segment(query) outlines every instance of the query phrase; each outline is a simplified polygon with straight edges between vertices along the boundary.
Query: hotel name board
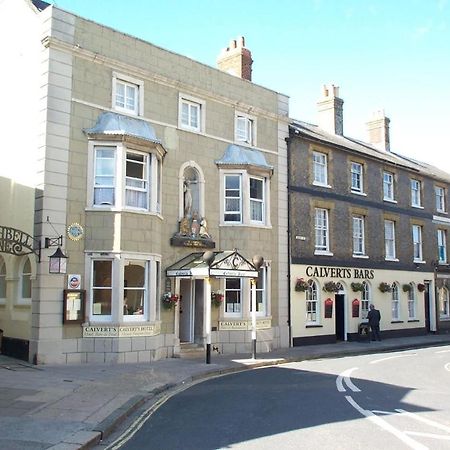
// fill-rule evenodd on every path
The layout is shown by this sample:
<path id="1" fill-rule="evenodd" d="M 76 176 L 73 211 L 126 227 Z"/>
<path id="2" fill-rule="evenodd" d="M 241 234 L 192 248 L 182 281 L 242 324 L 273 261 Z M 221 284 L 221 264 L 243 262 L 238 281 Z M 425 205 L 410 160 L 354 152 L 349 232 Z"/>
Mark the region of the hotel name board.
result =
<path id="1" fill-rule="evenodd" d="M 343 268 L 337 267 L 317 266 L 308 266 L 306 269 L 306 277 L 325 278 L 329 278 L 348 279 L 352 278 L 357 279 L 369 279 L 369 280 L 374 278 L 374 269 Z"/>
<path id="2" fill-rule="evenodd" d="M 219 322 L 219 330 L 223 331 L 242 330 L 252 330 L 252 320 L 224 320 Z M 257 319 L 256 326 L 258 330 L 271 328 L 271 319 L 270 318 L 266 319 Z"/>
<path id="3" fill-rule="evenodd" d="M 160 334 L 160 324 L 147 325 L 125 326 L 122 325 L 118 326 L 83 326 L 83 337 L 90 338 L 100 337 L 104 338 L 115 337 L 141 337 L 152 336 Z"/>

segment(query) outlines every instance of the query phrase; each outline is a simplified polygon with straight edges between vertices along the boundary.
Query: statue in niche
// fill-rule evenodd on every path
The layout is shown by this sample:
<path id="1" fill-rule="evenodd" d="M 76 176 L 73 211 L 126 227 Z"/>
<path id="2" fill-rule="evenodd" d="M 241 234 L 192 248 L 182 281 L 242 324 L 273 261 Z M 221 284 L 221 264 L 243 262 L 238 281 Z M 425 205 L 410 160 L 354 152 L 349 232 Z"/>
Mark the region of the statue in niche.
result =
<path id="1" fill-rule="evenodd" d="M 199 234 L 200 237 L 206 239 L 210 239 L 211 237 L 207 229 L 207 222 L 205 217 L 203 217 L 200 223 L 200 227 Z"/>
<path id="2" fill-rule="evenodd" d="M 191 233 L 191 229 L 190 220 L 185 216 L 180 220 L 179 227 L 179 234 L 183 236 L 189 236 Z"/>
<path id="3" fill-rule="evenodd" d="M 192 219 L 191 230 L 191 234 L 192 238 L 199 238 L 200 226 L 197 212 L 195 212 Z"/>

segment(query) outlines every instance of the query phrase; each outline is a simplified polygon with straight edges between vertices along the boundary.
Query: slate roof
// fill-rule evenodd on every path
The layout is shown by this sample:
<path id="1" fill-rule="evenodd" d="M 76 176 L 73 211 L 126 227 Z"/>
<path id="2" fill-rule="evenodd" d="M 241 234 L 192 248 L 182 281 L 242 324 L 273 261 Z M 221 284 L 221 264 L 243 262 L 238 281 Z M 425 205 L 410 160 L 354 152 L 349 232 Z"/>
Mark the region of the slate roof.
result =
<path id="1" fill-rule="evenodd" d="M 40 0 L 32 0 L 32 4 L 35 6 L 38 11 L 41 11 L 47 8 L 50 4 L 44 1 Z"/>
<path id="2" fill-rule="evenodd" d="M 252 148 L 248 148 L 232 144 L 227 147 L 223 156 L 219 159 L 214 162 L 218 165 L 234 165 L 251 166 L 263 169 L 270 171 L 273 171 L 273 166 L 269 165 L 266 161 L 264 154 L 260 151 Z"/>
<path id="3" fill-rule="evenodd" d="M 332 134 L 325 131 L 317 126 L 301 121 L 296 120 L 290 123 L 290 131 L 307 139 L 334 146 L 370 157 L 389 163 L 393 165 L 402 167 L 433 178 L 437 178 L 450 183 L 450 174 L 431 165 L 399 154 L 391 151 L 383 151 L 370 144 L 350 137 Z"/>

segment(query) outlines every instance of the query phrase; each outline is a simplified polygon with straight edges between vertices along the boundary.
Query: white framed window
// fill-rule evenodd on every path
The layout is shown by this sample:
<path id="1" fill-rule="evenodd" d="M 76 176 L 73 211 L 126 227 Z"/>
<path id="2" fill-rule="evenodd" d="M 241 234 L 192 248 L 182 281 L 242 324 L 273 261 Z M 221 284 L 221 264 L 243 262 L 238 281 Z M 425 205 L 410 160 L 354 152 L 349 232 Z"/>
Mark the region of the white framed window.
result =
<path id="1" fill-rule="evenodd" d="M 123 280 L 124 286 L 123 315 L 123 319 L 125 322 L 134 321 L 141 321 L 148 316 L 148 261 L 142 260 L 134 260 L 126 259 L 124 263 Z"/>
<path id="2" fill-rule="evenodd" d="M 224 283 L 225 309 L 224 315 L 227 317 L 242 317 L 242 278 L 225 278 Z"/>
<path id="3" fill-rule="evenodd" d="M 412 228 L 413 251 L 413 257 L 414 261 L 418 262 L 422 262 L 423 260 L 422 245 L 422 227 L 418 225 L 413 225 Z"/>
<path id="4" fill-rule="evenodd" d="M 139 253 L 106 254 L 95 253 L 91 255 L 86 255 L 86 265 L 89 269 L 86 274 L 87 285 L 89 286 L 89 320 L 93 322 L 144 322 L 159 319 L 160 279 L 161 273 L 159 256 Z"/>
<path id="5" fill-rule="evenodd" d="M 411 205 L 414 207 L 421 207 L 421 183 L 419 180 L 411 179 L 410 183 L 411 189 Z"/>
<path id="6" fill-rule="evenodd" d="M 445 190 L 443 187 L 437 186 L 435 187 L 435 191 L 436 211 L 439 212 L 446 212 L 445 201 Z"/>
<path id="7" fill-rule="evenodd" d="M 353 232 L 353 255 L 365 255 L 365 243 L 364 216 L 352 216 Z"/>
<path id="8" fill-rule="evenodd" d="M 365 281 L 362 282 L 363 288 L 361 300 L 361 317 L 362 319 L 366 319 L 369 311 L 369 305 L 372 303 L 371 298 L 371 292 L 370 285 Z"/>
<path id="9" fill-rule="evenodd" d="M 390 172 L 384 171 L 383 174 L 383 199 L 386 201 L 393 201 L 395 200 L 394 195 L 394 174 Z"/>
<path id="10" fill-rule="evenodd" d="M 441 264 L 445 264 L 447 263 L 447 259 L 446 238 L 446 231 L 441 229 L 437 230 L 438 252 L 438 262 Z"/>
<path id="11" fill-rule="evenodd" d="M 384 220 L 384 227 L 385 249 L 385 260 L 396 260 L 396 254 L 395 231 L 395 222 L 390 220 Z"/>
<path id="12" fill-rule="evenodd" d="M 315 208 L 315 248 L 316 252 L 329 252 L 329 231 L 328 210 L 321 208 Z"/>
<path id="13" fill-rule="evenodd" d="M 32 270 L 30 261 L 28 258 L 24 258 L 20 266 L 19 277 L 19 295 L 18 304 L 31 304 L 32 298 Z"/>
<path id="14" fill-rule="evenodd" d="M 88 205 L 95 208 L 122 209 L 160 213 L 161 179 L 161 162 L 156 154 L 134 150 L 121 143 L 113 145 L 109 143 L 102 143 L 95 141 L 90 141 L 90 165 L 92 169 L 92 175 L 88 191 Z"/>
<path id="15" fill-rule="evenodd" d="M 323 153 L 317 152 L 313 152 L 313 184 L 324 186 L 328 186 L 328 180 L 327 155 Z"/>
<path id="16" fill-rule="evenodd" d="M 133 115 L 143 115 L 143 95 L 144 85 L 143 81 L 130 77 L 126 75 L 120 74 L 113 72 L 112 97 L 112 105 L 115 110 Z"/>
<path id="17" fill-rule="evenodd" d="M 265 204 L 264 193 L 264 178 L 254 177 L 249 177 L 250 206 L 250 219 L 252 222 L 263 223 L 265 215 L 264 208 Z"/>
<path id="18" fill-rule="evenodd" d="M 449 319 L 450 317 L 449 290 L 445 287 L 441 287 L 443 288 L 440 288 L 438 293 L 439 299 L 439 314 L 441 319 Z"/>
<path id="19" fill-rule="evenodd" d="M 306 324 L 318 324 L 320 321 L 319 300 L 319 291 L 317 283 L 313 280 L 308 280 L 308 288 L 306 291 Z"/>
<path id="20" fill-rule="evenodd" d="M 244 143 L 252 146 L 256 146 L 256 118 L 240 112 L 235 114 L 235 141 L 239 143 Z"/>
<path id="21" fill-rule="evenodd" d="M 188 130 L 196 132 L 203 132 L 205 129 L 205 102 L 201 100 L 184 94 L 180 94 L 179 99 L 179 127 Z"/>
<path id="22" fill-rule="evenodd" d="M 6 280 L 6 265 L 4 261 L 0 255 L 0 304 L 4 305 L 6 302 L 7 293 Z"/>
<path id="23" fill-rule="evenodd" d="M 258 277 L 256 280 L 256 306 L 257 304 L 256 313 L 257 316 L 265 316 L 267 309 L 267 267 L 263 265 L 259 270 Z M 252 311 L 252 303 L 250 300 L 250 314 Z"/>
<path id="24" fill-rule="evenodd" d="M 270 190 L 270 180 L 262 176 L 255 176 L 249 173 L 245 170 L 221 170 L 223 187 L 222 185 L 223 194 L 221 202 L 222 213 L 222 225 L 266 226 L 270 226 L 269 204 L 268 197 Z"/>
<path id="25" fill-rule="evenodd" d="M 242 176 L 239 174 L 226 174 L 224 178 L 225 189 L 224 190 L 224 222 L 242 223 Z"/>
<path id="26" fill-rule="evenodd" d="M 397 283 L 393 283 L 392 287 L 391 296 L 391 302 L 392 320 L 396 321 L 400 320 L 400 314 L 399 293 L 399 287 Z"/>
<path id="27" fill-rule="evenodd" d="M 415 289 L 414 285 L 410 282 L 410 288 L 407 294 L 408 298 L 408 320 L 412 320 L 416 318 L 416 300 Z"/>
<path id="28" fill-rule="evenodd" d="M 354 192 L 359 193 L 363 193 L 363 165 L 359 163 L 352 162 L 351 165 L 351 191 Z"/>

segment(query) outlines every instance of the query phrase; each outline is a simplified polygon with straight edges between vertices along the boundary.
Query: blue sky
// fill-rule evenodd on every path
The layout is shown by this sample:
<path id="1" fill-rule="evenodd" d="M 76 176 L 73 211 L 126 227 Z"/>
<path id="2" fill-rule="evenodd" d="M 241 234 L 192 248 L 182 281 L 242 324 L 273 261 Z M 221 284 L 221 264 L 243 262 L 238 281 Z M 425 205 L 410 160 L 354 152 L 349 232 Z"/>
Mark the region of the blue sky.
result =
<path id="1" fill-rule="evenodd" d="M 316 106 L 323 84 L 340 85 L 340 95 L 344 100 L 344 134 L 365 140 L 365 124 L 375 110 L 384 109 L 391 122 L 391 150 L 436 165 L 450 173 L 450 140 L 447 135 L 450 125 L 450 0 L 208 0 L 58 0 L 50 2 L 64 9 L 148 41 L 154 44 L 212 66 L 222 48 L 227 47 L 230 40 L 243 35 L 254 59 L 253 82 L 290 96 L 290 116 L 316 124 Z"/>

